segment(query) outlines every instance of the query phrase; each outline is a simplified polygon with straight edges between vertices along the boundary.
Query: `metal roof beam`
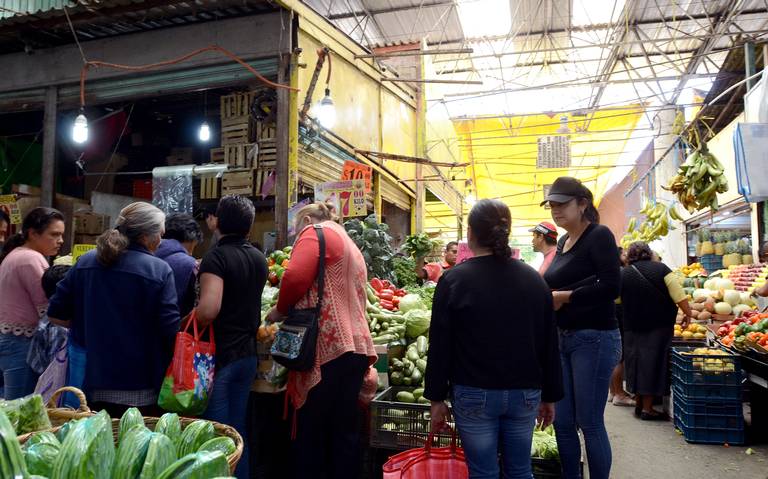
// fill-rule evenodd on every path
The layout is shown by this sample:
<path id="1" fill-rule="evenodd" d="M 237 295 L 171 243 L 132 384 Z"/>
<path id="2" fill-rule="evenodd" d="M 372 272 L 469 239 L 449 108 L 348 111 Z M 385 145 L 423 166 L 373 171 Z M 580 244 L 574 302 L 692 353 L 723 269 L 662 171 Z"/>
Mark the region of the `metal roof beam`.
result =
<path id="1" fill-rule="evenodd" d="M 418 10 L 423 8 L 427 8 L 445 6 L 451 6 L 455 3 L 451 0 L 447 1 L 442 0 L 437 2 L 425 4 L 418 6 L 412 6 L 410 5 L 406 6 L 392 7 L 384 9 L 377 9 L 365 11 L 355 11 L 351 10 L 348 12 L 330 15 L 326 17 L 332 21 L 353 18 L 357 16 L 368 14 L 373 15 L 377 15 L 394 13 L 412 10 Z"/>

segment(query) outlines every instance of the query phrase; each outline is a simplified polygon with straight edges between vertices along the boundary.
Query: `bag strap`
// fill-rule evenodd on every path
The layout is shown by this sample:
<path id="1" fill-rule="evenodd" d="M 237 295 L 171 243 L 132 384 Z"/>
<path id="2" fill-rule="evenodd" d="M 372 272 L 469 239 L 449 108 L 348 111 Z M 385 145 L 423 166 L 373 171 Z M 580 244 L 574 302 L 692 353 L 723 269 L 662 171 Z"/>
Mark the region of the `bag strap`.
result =
<path id="1" fill-rule="evenodd" d="M 669 294 L 665 294 L 655 285 L 633 264 L 631 267 L 640 277 L 658 293 L 661 294 L 662 298 L 667 298 Z"/>
<path id="2" fill-rule="evenodd" d="M 193 336 L 195 341 L 199 341 L 203 333 L 205 333 L 206 327 L 202 331 L 198 332 L 198 326 L 196 308 L 190 313 L 190 318 L 185 327 L 184 332 L 185 333 L 189 332 L 188 331 L 191 324 L 193 327 Z M 210 341 L 208 342 L 215 343 L 214 339 L 213 322 L 206 328 L 210 330 L 209 331 L 209 335 Z"/>
<path id="3" fill-rule="evenodd" d="M 325 272 L 326 264 L 326 243 L 322 225 L 313 225 L 315 231 L 317 235 L 319 244 L 319 254 L 318 269 L 316 278 L 318 293 L 318 298 L 316 306 L 316 310 L 318 315 L 320 314 L 324 295 Z"/>

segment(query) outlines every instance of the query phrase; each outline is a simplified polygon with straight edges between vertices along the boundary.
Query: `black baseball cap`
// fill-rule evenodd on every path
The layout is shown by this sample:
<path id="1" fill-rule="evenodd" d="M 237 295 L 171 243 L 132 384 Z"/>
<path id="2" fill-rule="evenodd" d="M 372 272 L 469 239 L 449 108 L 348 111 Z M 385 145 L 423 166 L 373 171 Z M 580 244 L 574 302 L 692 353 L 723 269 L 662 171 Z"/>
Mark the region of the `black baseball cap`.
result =
<path id="1" fill-rule="evenodd" d="M 590 190 L 581 183 L 578 179 L 571 177 L 558 177 L 552 185 L 547 195 L 540 205 L 542 206 L 549 202 L 561 203 L 565 203 L 575 198 L 585 198 L 591 201 L 593 196 Z"/>

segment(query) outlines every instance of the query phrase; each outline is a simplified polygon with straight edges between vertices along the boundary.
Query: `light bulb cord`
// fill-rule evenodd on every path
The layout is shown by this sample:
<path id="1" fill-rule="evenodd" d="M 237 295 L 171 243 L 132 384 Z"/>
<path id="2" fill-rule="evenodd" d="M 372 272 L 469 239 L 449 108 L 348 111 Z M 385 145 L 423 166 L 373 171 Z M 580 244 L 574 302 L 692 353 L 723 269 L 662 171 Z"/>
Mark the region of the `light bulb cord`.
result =
<path id="1" fill-rule="evenodd" d="M 262 75 L 255 69 L 241 58 L 225 48 L 215 45 L 211 45 L 174 59 L 150 64 L 140 65 L 124 65 L 94 60 L 85 62 L 81 71 L 80 80 L 80 98 L 81 108 L 85 108 L 85 81 L 90 67 L 102 67 L 130 71 L 148 71 L 162 67 L 177 64 L 185 61 L 191 58 L 206 52 L 216 52 L 230 58 L 241 65 L 255 76 L 261 82 L 266 85 L 276 89 L 283 89 L 291 91 L 298 92 L 298 88 L 273 82 L 269 80 Z M 329 69 L 328 81 L 330 79 L 330 67 Z"/>

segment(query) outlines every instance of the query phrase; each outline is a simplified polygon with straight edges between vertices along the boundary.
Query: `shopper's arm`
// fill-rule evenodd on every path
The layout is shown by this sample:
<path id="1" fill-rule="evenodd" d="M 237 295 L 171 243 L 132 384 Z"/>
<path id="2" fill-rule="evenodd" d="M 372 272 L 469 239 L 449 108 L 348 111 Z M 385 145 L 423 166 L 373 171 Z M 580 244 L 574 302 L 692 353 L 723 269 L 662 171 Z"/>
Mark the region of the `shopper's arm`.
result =
<path id="1" fill-rule="evenodd" d="M 47 312 L 49 321 L 58 326 L 69 328 L 74 315 L 74 294 L 75 276 L 76 267 L 71 269 L 61 281 L 57 284 L 57 288 L 55 294 L 50 300 Z"/>
<path id="2" fill-rule="evenodd" d="M 280 291 L 276 308 L 281 315 L 286 315 L 295 305 L 299 300 L 305 296 L 312 286 L 316 279 L 319 259 L 319 241 L 314 228 L 306 228 L 293 248 L 288 266 L 284 271 L 280 287 Z M 329 237 L 328 230 L 324 230 L 326 242 L 326 250 L 328 250 Z M 328 255 L 326 252 L 326 260 Z"/>
<path id="3" fill-rule="evenodd" d="M 541 399 L 543 403 L 554 403 L 563 398 L 563 384 L 557 327 L 554 314 L 552 297 L 545 292 L 542 296 L 541 306 L 537 317 L 533 318 L 537 325 L 539 343 L 537 348 L 542 374 L 542 395 Z M 542 289 L 546 292 L 546 284 L 541 284 Z"/>
<path id="4" fill-rule="evenodd" d="M 768 281 L 761 286 L 759 288 L 755 289 L 753 294 L 761 297 L 765 297 L 768 296 Z"/>
<path id="5" fill-rule="evenodd" d="M 577 288 L 569 294 L 566 302 L 577 304 L 588 304 L 608 300 L 613 301 L 619 296 L 621 279 L 620 272 L 620 262 L 613 234 L 606 228 L 600 227 L 589 236 L 588 253 L 592 264 L 595 270 L 591 273 L 596 275 L 597 279 L 595 283 Z"/>
<path id="6" fill-rule="evenodd" d="M 197 323 L 204 326 L 211 324 L 218 316 L 221 310 L 224 284 L 223 278 L 213 273 L 203 272 L 200 277 L 200 283 L 201 287 L 200 298 L 197 308 Z"/>
<path id="7" fill-rule="evenodd" d="M 451 368 L 451 349 L 452 327 L 449 312 L 449 301 L 451 286 L 450 281 L 444 280 L 437 284 L 434 297 L 430 327 L 430 342 L 425 379 L 425 388 L 424 397 L 432 401 L 438 402 L 443 401 L 448 397 L 449 387 L 449 372 Z"/>

